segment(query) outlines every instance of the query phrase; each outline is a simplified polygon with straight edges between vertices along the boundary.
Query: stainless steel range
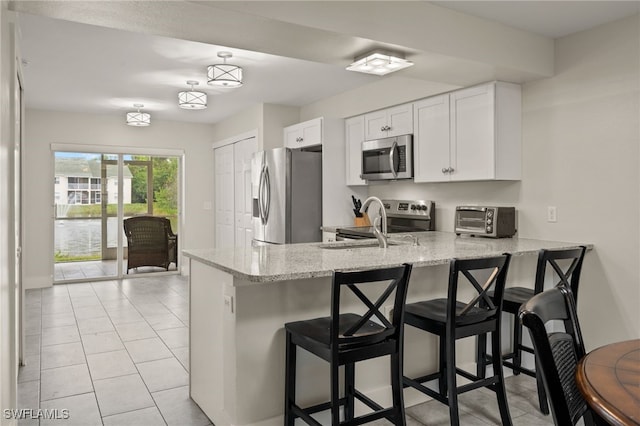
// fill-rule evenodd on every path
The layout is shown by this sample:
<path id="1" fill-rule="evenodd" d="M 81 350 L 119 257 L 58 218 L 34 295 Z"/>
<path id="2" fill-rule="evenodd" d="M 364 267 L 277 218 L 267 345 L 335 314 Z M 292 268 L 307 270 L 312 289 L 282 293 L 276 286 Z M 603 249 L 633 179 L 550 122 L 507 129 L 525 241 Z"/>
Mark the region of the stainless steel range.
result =
<path id="1" fill-rule="evenodd" d="M 394 233 L 403 233 L 414 232 L 433 231 L 435 223 L 435 202 L 426 200 L 383 200 L 387 217 L 387 231 L 389 234 Z M 358 239 L 375 238 L 372 227 L 345 227 L 337 229 L 336 236 L 336 240 L 351 240 Z"/>

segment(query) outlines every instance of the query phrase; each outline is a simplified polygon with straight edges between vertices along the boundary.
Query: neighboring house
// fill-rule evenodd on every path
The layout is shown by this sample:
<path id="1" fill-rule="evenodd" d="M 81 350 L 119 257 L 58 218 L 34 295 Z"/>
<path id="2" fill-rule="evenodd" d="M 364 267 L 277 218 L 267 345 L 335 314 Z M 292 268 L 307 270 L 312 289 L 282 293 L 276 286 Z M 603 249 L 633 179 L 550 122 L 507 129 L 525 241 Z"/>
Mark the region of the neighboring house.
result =
<path id="1" fill-rule="evenodd" d="M 99 161 L 91 159 L 75 157 L 65 158 L 58 157 L 55 161 L 55 205 L 91 204 L 101 204 L 103 191 L 102 184 L 103 179 L 101 165 Z M 104 190 L 107 196 L 107 204 L 116 204 L 118 196 L 117 165 L 105 165 L 106 184 Z M 131 204 L 131 188 L 132 174 L 126 165 L 123 171 L 123 204 Z"/>

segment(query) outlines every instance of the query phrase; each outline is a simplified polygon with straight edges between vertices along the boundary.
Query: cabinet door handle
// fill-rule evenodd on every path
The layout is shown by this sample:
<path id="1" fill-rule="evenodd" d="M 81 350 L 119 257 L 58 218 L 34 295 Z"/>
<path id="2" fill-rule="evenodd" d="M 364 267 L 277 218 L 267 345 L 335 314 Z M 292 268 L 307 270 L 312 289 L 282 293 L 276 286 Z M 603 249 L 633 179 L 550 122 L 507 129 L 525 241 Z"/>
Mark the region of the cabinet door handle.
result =
<path id="1" fill-rule="evenodd" d="M 453 168 L 449 167 L 448 172 L 450 173 L 452 173 L 456 170 Z"/>
<path id="2" fill-rule="evenodd" d="M 387 126 L 382 126 L 380 130 L 383 131 L 387 130 L 384 128 Z"/>
<path id="3" fill-rule="evenodd" d="M 443 174 L 446 174 L 448 172 L 448 168 L 442 168 L 442 170 L 441 170 Z"/>

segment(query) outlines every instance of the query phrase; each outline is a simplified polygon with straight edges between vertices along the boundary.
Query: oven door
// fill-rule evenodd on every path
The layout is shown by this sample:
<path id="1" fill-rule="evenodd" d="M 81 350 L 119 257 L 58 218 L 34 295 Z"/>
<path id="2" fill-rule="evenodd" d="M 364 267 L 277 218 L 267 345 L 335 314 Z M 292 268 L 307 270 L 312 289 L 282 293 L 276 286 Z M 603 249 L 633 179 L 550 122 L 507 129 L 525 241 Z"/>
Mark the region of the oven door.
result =
<path id="1" fill-rule="evenodd" d="M 362 173 L 361 177 L 366 180 L 386 180 L 405 179 L 413 177 L 412 164 L 412 150 L 411 135 L 405 135 L 393 138 L 388 138 L 371 141 L 366 141 L 362 143 Z"/>

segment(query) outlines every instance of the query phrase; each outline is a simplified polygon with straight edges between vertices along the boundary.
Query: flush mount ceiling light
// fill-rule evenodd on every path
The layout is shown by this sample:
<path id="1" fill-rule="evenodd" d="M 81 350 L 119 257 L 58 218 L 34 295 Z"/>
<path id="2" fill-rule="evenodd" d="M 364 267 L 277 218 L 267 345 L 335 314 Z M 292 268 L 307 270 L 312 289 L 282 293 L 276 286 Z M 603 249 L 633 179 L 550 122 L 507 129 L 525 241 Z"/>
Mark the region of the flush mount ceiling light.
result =
<path id="1" fill-rule="evenodd" d="M 145 106 L 142 104 L 132 104 L 138 110 L 135 112 L 128 112 L 126 115 L 126 124 L 132 126 L 150 126 L 150 114 L 148 113 L 140 112 L 140 108 Z"/>
<path id="2" fill-rule="evenodd" d="M 356 57 L 351 65 L 346 68 L 347 70 L 354 71 L 382 76 L 395 71 L 409 67 L 413 65 L 412 61 L 405 60 L 403 55 L 399 53 L 394 53 L 386 51 L 378 51 L 380 50 L 371 52 L 359 57 Z"/>
<path id="3" fill-rule="evenodd" d="M 227 64 L 226 60 L 232 57 L 232 52 L 219 52 L 217 56 L 224 59 L 224 64 L 209 65 L 207 74 L 209 85 L 215 85 L 223 87 L 228 87 L 232 88 L 239 87 L 243 84 L 242 77 L 243 72 L 241 67 L 235 65 Z"/>
<path id="4" fill-rule="evenodd" d="M 203 92 L 198 91 L 194 91 L 193 86 L 200 84 L 196 81 L 191 80 L 189 81 L 185 82 L 191 86 L 191 90 L 179 92 L 178 97 L 179 103 L 179 107 L 185 109 L 193 109 L 191 110 L 206 109 L 207 107 L 207 94 Z"/>

